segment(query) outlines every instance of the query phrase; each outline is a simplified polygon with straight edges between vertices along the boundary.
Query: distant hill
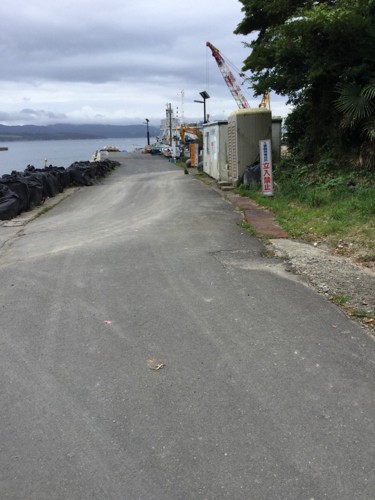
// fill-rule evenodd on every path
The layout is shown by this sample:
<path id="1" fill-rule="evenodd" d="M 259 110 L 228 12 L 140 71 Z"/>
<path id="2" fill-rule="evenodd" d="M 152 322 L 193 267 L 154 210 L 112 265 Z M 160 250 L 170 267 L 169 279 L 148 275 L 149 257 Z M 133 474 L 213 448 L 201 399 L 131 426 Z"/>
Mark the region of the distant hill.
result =
<path id="1" fill-rule="evenodd" d="M 122 126 L 112 125 L 85 125 L 59 124 L 43 126 L 32 125 L 12 126 L 0 125 L 0 141 L 7 142 L 21 140 L 45 140 L 68 139 L 90 139 L 113 138 L 127 138 L 146 137 L 146 125 L 126 125 Z M 157 136 L 160 132 L 159 128 L 153 126 L 149 126 L 149 132 L 151 137 Z"/>

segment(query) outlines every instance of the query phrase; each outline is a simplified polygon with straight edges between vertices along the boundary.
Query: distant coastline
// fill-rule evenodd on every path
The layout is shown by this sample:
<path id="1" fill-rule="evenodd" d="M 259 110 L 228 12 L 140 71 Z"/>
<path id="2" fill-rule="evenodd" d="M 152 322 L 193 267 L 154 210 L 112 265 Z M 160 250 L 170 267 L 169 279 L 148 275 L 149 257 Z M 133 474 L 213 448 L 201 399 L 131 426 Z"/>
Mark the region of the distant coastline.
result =
<path id="1" fill-rule="evenodd" d="M 112 125 L 83 125 L 59 124 L 42 126 L 32 125 L 25 125 L 9 126 L 0 124 L 0 142 L 30 141 L 63 140 L 71 140 L 117 138 L 137 138 L 146 135 L 146 125 L 126 125 L 122 126 Z M 160 128 L 149 125 L 149 132 L 151 136 L 157 136 Z"/>

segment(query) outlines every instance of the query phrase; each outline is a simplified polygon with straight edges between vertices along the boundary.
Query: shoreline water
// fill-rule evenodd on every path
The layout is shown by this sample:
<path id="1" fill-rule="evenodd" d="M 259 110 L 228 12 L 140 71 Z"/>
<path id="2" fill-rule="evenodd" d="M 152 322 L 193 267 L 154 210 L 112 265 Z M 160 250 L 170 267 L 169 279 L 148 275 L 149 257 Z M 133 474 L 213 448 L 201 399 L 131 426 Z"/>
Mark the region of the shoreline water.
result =
<path id="1" fill-rule="evenodd" d="M 3 144 L 9 149 L 5 151 L 0 151 L 0 175 L 9 174 L 14 170 L 21 172 L 29 165 L 33 165 L 37 168 L 42 168 L 46 165 L 60 166 L 66 168 L 76 161 L 89 161 L 94 153 L 106 145 L 118 146 L 120 150 L 129 152 L 139 148 L 143 148 L 147 142 L 146 138 L 140 137 L 138 138 L 122 138 L 84 139 L 60 140 L 28 141 L 16 141 Z"/>

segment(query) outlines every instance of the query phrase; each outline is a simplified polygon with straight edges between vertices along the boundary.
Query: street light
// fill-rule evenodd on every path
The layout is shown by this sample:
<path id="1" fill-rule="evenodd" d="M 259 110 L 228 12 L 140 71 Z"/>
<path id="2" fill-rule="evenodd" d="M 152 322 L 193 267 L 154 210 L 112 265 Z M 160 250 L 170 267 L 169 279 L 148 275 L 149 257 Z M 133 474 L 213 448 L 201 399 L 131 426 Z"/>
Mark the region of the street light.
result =
<path id="1" fill-rule="evenodd" d="M 146 118 L 145 121 L 146 121 L 147 131 L 147 145 L 150 145 L 150 141 L 149 128 L 149 119 Z"/>
<path id="2" fill-rule="evenodd" d="M 204 123 L 207 123 L 206 106 L 206 100 L 211 97 L 209 95 L 206 91 L 203 91 L 199 93 L 203 99 L 203 101 L 198 100 L 194 100 L 194 102 L 201 103 L 204 105 Z"/>

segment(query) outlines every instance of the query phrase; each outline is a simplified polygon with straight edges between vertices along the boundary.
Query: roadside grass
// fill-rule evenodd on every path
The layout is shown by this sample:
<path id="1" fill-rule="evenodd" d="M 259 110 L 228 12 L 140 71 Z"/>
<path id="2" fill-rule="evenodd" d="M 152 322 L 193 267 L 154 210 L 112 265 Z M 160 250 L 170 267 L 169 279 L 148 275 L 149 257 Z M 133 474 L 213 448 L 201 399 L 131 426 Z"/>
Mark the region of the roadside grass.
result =
<path id="1" fill-rule="evenodd" d="M 33 218 L 33 220 L 37 219 L 38 218 L 46 213 L 52 209 L 54 207 L 48 206 L 42 208 L 38 211 Z"/>
<path id="2" fill-rule="evenodd" d="M 344 294 L 338 294 L 340 295 L 336 295 L 331 298 L 332 302 L 333 302 L 337 305 L 345 305 L 348 301 L 348 297 Z"/>
<path id="3" fill-rule="evenodd" d="M 256 231 L 254 229 L 252 225 L 246 222 L 242 221 L 243 222 L 238 223 L 238 226 L 242 228 L 247 233 L 254 236 L 256 235 Z"/>
<path id="4" fill-rule="evenodd" d="M 264 197 L 259 189 L 249 188 L 242 185 L 235 191 L 243 196 L 248 196 L 259 204 L 268 208 L 275 214 L 275 218 L 282 228 L 286 230 L 291 237 L 307 241 L 324 241 L 335 249 L 337 253 L 352 256 L 370 266 L 375 263 L 375 185 L 370 176 L 354 176 L 352 172 L 341 172 L 333 174 L 315 170 L 306 168 L 282 169 L 276 170 L 275 175 L 274 197 Z"/>
<path id="5" fill-rule="evenodd" d="M 175 165 L 179 167 L 186 168 L 186 163 L 184 161 L 178 160 Z"/>

